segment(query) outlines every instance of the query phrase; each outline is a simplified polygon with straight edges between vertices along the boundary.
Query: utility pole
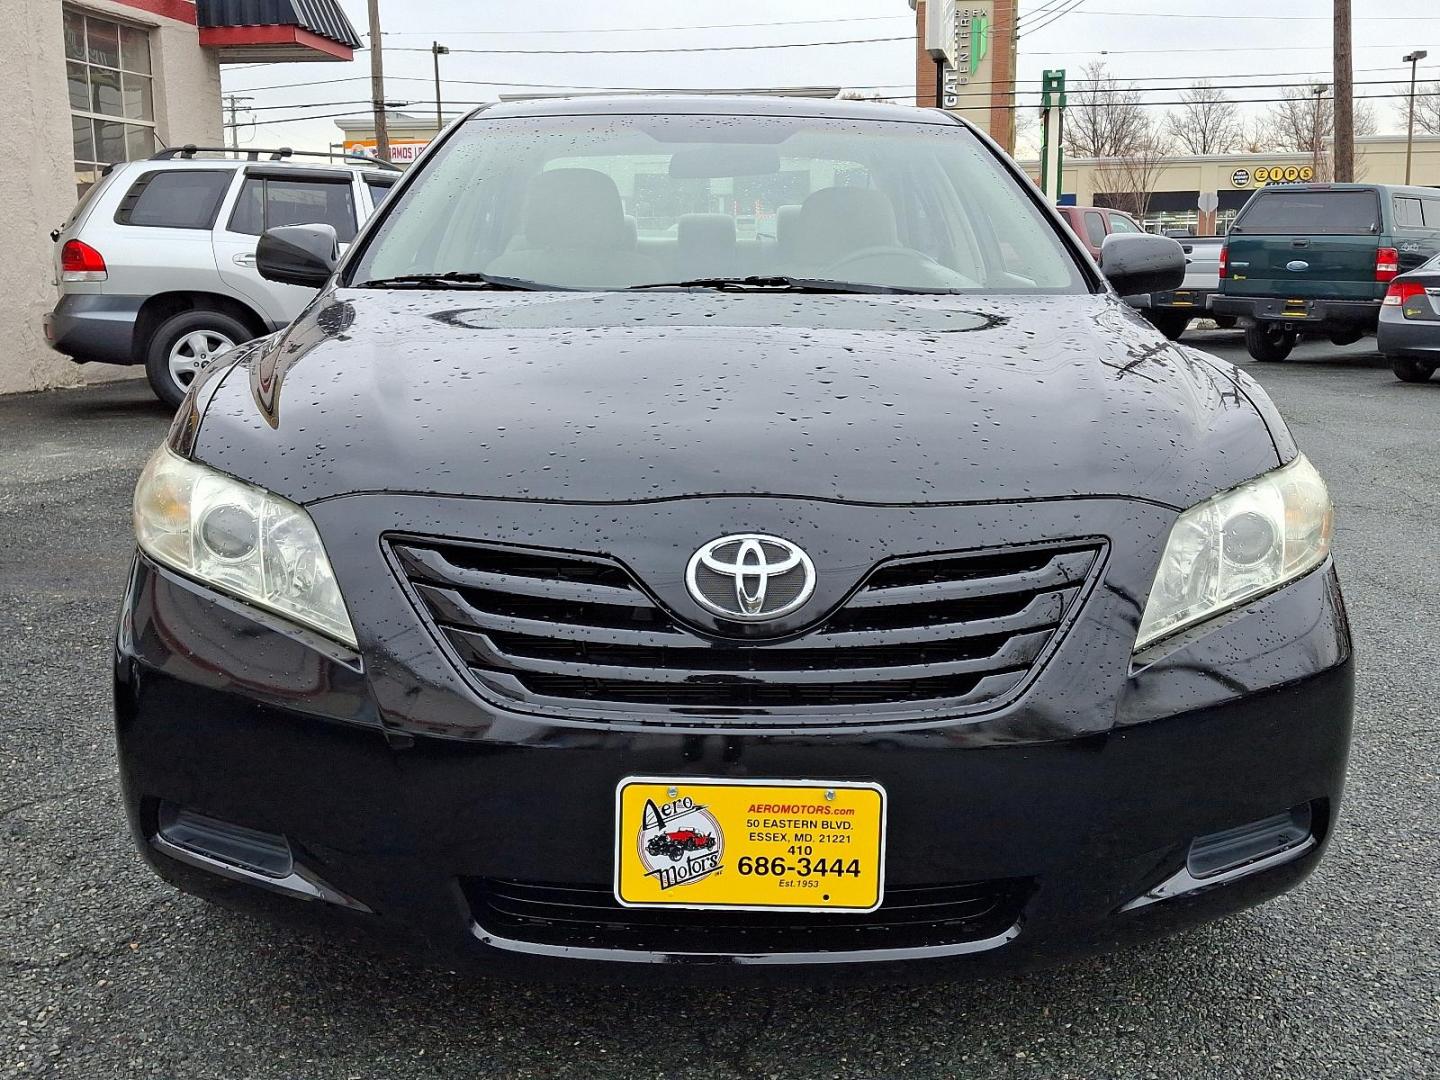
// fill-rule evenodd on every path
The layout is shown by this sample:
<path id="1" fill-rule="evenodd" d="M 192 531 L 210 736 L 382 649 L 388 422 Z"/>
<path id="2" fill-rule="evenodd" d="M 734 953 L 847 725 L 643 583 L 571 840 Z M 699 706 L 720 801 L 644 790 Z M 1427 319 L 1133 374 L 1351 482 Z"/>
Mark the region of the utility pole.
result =
<path id="1" fill-rule="evenodd" d="M 238 150 L 239 146 L 238 131 L 239 126 L 238 113 L 242 103 L 248 104 L 255 99 L 232 94 L 227 96 L 228 108 L 230 120 L 226 126 L 229 131 L 229 144 L 232 149 Z"/>
<path id="2" fill-rule="evenodd" d="M 1429 55 L 1426 50 L 1417 50 L 1403 57 L 1403 61 L 1409 63 L 1412 69 L 1410 85 L 1406 152 L 1405 179 L 1405 185 L 1411 184 L 1412 170 L 1413 142 L 1415 116 L 1416 70 L 1418 63 Z"/>
<path id="3" fill-rule="evenodd" d="M 372 97 L 377 159 L 384 162 L 390 162 L 390 146 L 387 123 L 383 68 L 383 43 L 379 13 L 379 0 L 368 0 L 369 32 L 371 55 Z"/>
<path id="4" fill-rule="evenodd" d="M 1063 191 L 1063 115 L 1066 104 L 1066 73 L 1064 69 L 1045 70 L 1042 79 L 1042 95 L 1041 108 L 1043 140 L 1041 152 L 1041 187 L 1051 205 L 1058 205 Z"/>
<path id="5" fill-rule="evenodd" d="M 1337 182 L 1353 182 L 1355 177 L 1354 152 L 1352 39 L 1351 34 L 1351 0 L 1334 0 L 1334 177 Z"/>
<path id="6" fill-rule="evenodd" d="M 449 55 L 450 51 L 448 47 L 441 45 L 438 41 L 432 43 L 432 52 L 434 59 L 435 93 L 437 132 L 437 136 L 444 126 L 442 104 L 440 69 L 440 56 Z"/>

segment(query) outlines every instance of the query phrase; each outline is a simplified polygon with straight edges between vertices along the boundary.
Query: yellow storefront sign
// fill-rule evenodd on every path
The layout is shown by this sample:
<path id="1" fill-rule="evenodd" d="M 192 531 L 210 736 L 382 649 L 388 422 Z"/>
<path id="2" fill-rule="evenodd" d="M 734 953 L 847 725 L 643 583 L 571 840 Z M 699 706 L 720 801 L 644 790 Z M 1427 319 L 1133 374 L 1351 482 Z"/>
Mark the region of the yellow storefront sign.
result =
<path id="1" fill-rule="evenodd" d="M 1242 169 L 1236 171 L 1232 178 L 1232 185 L 1239 187 L 1250 186 L 1250 180 L 1259 185 L 1281 183 L 1304 183 L 1313 181 L 1315 175 L 1313 167 L 1309 165 L 1298 165 L 1278 166 L 1260 166 L 1248 172 Z"/>

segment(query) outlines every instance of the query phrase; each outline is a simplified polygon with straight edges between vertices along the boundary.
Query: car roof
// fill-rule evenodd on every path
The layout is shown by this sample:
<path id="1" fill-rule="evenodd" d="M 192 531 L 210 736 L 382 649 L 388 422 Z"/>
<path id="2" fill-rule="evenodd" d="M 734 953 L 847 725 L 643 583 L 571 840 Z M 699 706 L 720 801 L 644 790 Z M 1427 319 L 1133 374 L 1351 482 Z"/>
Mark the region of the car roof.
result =
<path id="1" fill-rule="evenodd" d="M 483 106 L 470 113 L 466 120 L 518 117 L 591 115 L 663 115 L 667 114 L 757 116 L 797 116 L 835 119 L 917 123 L 945 126 L 968 126 L 962 119 L 942 110 L 866 101 L 783 96 L 709 94 L 617 94 L 526 98 Z"/>
<path id="2" fill-rule="evenodd" d="M 1289 192 L 1356 191 L 1397 193 L 1436 196 L 1437 189 L 1413 185 L 1370 183 L 1315 182 L 1317 183 L 1292 183 L 1272 184 L 1257 190 L 1255 194 L 1273 195 Z"/>

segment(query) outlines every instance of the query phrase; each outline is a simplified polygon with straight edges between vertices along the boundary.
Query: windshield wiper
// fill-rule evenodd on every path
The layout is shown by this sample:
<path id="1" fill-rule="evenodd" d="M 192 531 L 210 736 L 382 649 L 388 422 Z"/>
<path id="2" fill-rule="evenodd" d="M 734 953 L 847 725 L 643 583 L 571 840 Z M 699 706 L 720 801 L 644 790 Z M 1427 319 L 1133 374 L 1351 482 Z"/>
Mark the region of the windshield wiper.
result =
<path id="1" fill-rule="evenodd" d="M 941 288 L 924 288 L 864 283 L 781 275 L 768 276 L 714 277 L 631 286 L 626 291 L 672 288 L 686 288 L 728 290 L 770 290 L 815 293 L 930 294 L 950 294 L 961 290 Z"/>
<path id="2" fill-rule="evenodd" d="M 454 271 L 436 274 L 414 274 L 381 278 L 354 283 L 351 287 L 385 289 L 446 289 L 450 288 L 528 291 L 540 291 L 554 289 L 559 287 L 523 279 L 492 275 L 476 272 L 461 272 Z"/>

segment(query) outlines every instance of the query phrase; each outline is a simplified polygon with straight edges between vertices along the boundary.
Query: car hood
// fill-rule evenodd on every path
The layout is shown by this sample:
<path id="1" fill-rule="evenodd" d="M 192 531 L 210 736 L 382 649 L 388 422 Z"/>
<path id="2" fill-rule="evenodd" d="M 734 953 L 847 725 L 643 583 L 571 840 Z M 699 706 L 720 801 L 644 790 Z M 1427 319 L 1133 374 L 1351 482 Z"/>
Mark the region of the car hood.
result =
<path id="1" fill-rule="evenodd" d="M 193 457 L 303 503 L 364 491 L 419 492 L 522 500 L 618 502 L 729 494 L 757 494 L 894 505 L 1119 495 L 1184 507 L 1277 465 L 1275 444 L 1237 374 L 1203 354 L 1171 344 L 1107 295 L 1003 297 L 684 292 L 629 294 L 341 291 L 322 293 L 292 327 L 239 352 L 227 375 L 205 387 L 203 413 L 175 426 Z"/>

